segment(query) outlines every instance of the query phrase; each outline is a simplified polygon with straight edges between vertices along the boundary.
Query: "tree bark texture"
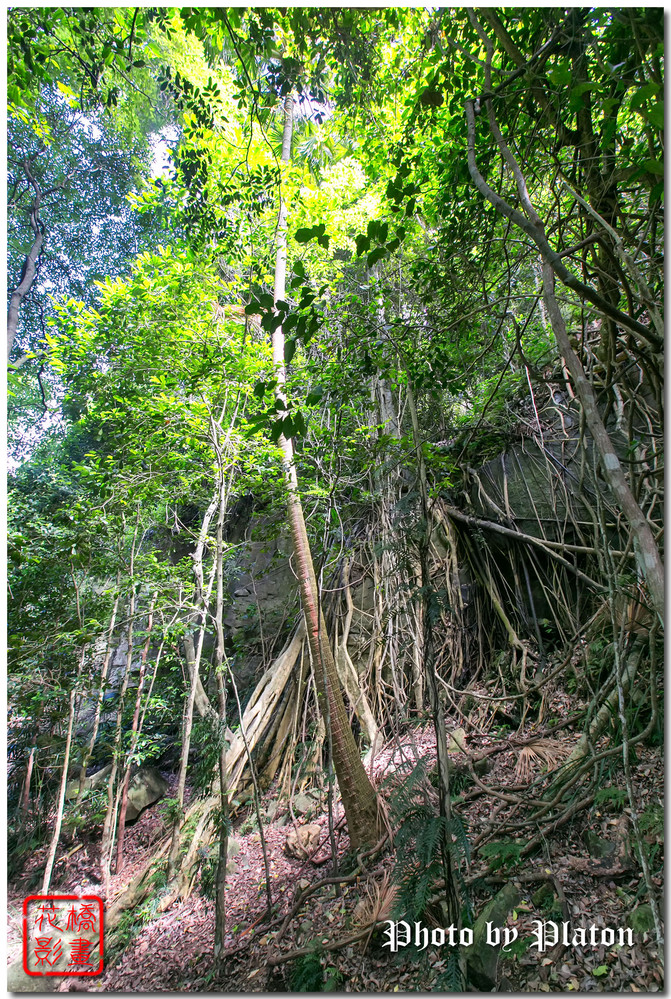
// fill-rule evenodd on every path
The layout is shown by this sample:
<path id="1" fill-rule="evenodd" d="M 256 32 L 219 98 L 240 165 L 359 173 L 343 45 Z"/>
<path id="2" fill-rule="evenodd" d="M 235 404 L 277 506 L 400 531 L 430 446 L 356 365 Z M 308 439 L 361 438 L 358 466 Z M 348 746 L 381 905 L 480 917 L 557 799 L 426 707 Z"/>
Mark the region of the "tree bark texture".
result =
<path id="1" fill-rule="evenodd" d="M 328 638 L 299 494 L 292 442 L 282 436 L 279 441 L 288 493 L 288 515 L 303 609 L 320 710 L 331 733 L 334 766 L 346 815 L 351 844 L 355 848 L 376 843 L 378 826 L 378 805 L 375 791 L 364 769 L 346 712 L 333 653 Z M 285 294 L 287 209 L 285 201 L 281 198 L 278 223 L 274 295 L 275 302 L 283 299 Z M 284 335 L 281 326 L 273 332 L 273 358 L 278 380 L 278 395 L 283 396 L 286 377 L 284 354 Z M 289 163 L 293 128 L 293 95 L 285 98 L 282 162 Z"/>

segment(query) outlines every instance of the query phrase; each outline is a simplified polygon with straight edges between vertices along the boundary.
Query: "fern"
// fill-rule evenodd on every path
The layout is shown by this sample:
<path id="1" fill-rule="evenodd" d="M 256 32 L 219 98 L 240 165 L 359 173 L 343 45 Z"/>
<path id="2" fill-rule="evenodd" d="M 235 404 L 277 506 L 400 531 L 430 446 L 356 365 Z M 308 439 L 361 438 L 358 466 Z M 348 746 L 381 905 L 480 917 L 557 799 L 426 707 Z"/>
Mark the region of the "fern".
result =
<path id="1" fill-rule="evenodd" d="M 626 790 L 618 787 L 610 786 L 598 788 L 595 794 L 594 801 L 594 806 L 602 806 L 606 803 L 612 804 L 615 807 L 623 806 L 626 802 L 627 796 Z"/>
<path id="2" fill-rule="evenodd" d="M 464 992 L 464 980 L 458 951 L 450 951 L 447 958 L 447 964 L 445 970 L 437 978 L 432 989 L 433 992 Z"/>
<path id="3" fill-rule="evenodd" d="M 514 867 L 520 862 L 521 854 L 525 844 L 508 839 L 506 840 L 491 842 L 480 848 L 480 853 L 483 857 L 491 859 L 489 866 L 492 873 L 500 868 L 505 869 Z"/>
<path id="4" fill-rule="evenodd" d="M 393 880 L 397 890 L 393 915 L 414 920 L 419 919 L 426 909 L 435 885 L 443 876 L 443 850 L 448 849 L 452 857 L 452 867 L 458 873 L 463 859 L 469 860 L 470 852 L 465 829 L 459 817 L 454 813 L 449 822 L 435 812 L 435 797 L 430 790 L 426 760 L 422 759 L 413 766 L 408 764 L 403 768 L 407 775 L 400 781 L 396 772 L 393 792 L 390 796 L 390 813 L 398 830 L 395 835 L 396 861 Z M 466 887 L 460 879 L 462 890 Z"/>
<path id="5" fill-rule="evenodd" d="M 291 985 L 292 991 L 301 992 L 311 992 L 320 991 L 323 983 L 323 971 L 319 952 L 315 950 L 310 953 L 300 957 L 293 963 L 291 975 Z"/>
<path id="6" fill-rule="evenodd" d="M 300 992 L 337 991 L 343 980 L 341 972 L 333 966 L 323 968 L 321 961 L 321 951 L 318 947 L 312 951 L 296 959 L 293 964 L 291 975 L 291 991 Z"/>

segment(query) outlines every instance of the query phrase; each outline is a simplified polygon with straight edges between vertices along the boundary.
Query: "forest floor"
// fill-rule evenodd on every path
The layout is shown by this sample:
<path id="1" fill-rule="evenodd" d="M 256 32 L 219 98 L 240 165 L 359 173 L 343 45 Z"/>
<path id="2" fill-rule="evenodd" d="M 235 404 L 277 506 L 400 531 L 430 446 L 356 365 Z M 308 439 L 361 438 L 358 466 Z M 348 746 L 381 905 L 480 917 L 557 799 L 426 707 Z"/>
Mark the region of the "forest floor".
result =
<path id="1" fill-rule="evenodd" d="M 342 885 L 320 884 L 284 927 L 284 917 L 300 893 L 333 875 L 327 813 L 306 817 L 321 827 L 320 845 L 309 861 L 287 857 L 284 847 L 292 823 L 271 790 L 264 796 L 263 808 L 274 817 L 264 825 L 274 911 L 272 923 L 262 922 L 266 909 L 265 872 L 260 833 L 249 815 L 238 820 L 232 833 L 239 847 L 227 879 L 227 946 L 230 953 L 223 968 L 213 968 L 214 906 L 198 879 L 190 895 L 156 916 L 146 904 L 129 927 L 125 949 L 95 982 L 66 977 L 57 991 L 143 992 L 148 991 L 209 991 L 220 992 L 315 991 L 381 992 L 447 990 L 440 977 L 446 973 L 451 948 L 430 946 L 422 953 L 410 948 L 393 955 L 383 945 L 382 927 L 362 933 L 374 910 L 384 919 L 391 904 L 394 858 L 389 849 L 372 858 L 358 878 Z M 522 898 L 503 923 L 518 930 L 517 944 L 498 963 L 499 988 L 516 991 L 659 991 L 664 986 L 654 931 L 634 932 L 634 945 L 559 946 L 546 952 L 530 947 L 534 920 L 569 920 L 572 926 L 627 927 L 633 910 L 648 900 L 635 855 L 609 873 L 612 861 L 596 863 L 585 842 L 596 835 L 602 843 L 617 836 L 628 810 L 615 776 L 615 791 L 597 807 L 582 811 L 545 842 L 542 855 L 526 857 L 508 870 L 478 856 L 465 879 L 476 916 L 502 885 L 513 881 Z M 166 832 L 160 806 L 149 807 L 127 831 L 126 865 L 111 881 L 112 897 L 117 897 L 150 856 L 152 848 Z M 542 760 L 508 744 L 500 735 L 468 735 L 468 752 L 493 750 L 487 783 L 514 787 L 520 784 L 520 766 L 540 772 Z M 435 741 L 431 727 L 411 731 L 377 755 L 371 775 L 379 788 L 404 760 L 435 761 Z M 663 807 L 663 758 L 658 748 L 638 748 L 631 776 L 639 798 L 640 813 L 650 814 Z M 52 892 L 96 893 L 97 844 L 92 842 L 56 865 Z M 20 956 L 21 900 L 32 890 L 43 859 L 37 852 L 19 880 L 9 887 L 9 961 Z M 496 799 L 478 792 L 477 785 L 465 793 L 461 811 L 470 840 L 491 821 Z M 333 812 L 341 872 L 348 846 L 340 805 Z M 578 736 L 562 730 L 551 740 L 555 760 L 565 757 Z M 659 871 L 663 832 L 655 828 L 645 836 L 647 851 Z M 278 961 L 289 953 L 316 946 L 317 957 L 296 954 L 293 961 Z M 509 816 L 514 807 L 501 800 L 497 806 Z M 333 946 L 358 933 L 362 938 L 341 946 Z M 520 741 L 533 734 L 531 727 L 514 737 Z M 457 767 L 463 753 L 451 753 Z"/>

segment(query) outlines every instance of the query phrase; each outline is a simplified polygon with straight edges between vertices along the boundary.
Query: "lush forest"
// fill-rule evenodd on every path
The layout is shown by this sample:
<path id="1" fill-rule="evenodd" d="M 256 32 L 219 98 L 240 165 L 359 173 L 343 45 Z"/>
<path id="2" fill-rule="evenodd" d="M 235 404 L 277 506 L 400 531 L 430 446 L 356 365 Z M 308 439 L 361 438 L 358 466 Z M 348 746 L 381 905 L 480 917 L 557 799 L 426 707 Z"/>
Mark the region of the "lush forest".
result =
<path id="1" fill-rule="evenodd" d="M 663 988 L 663 272 L 663 8 L 160 8 L 12 7 L 8 15 L 8 881 L 12 988 L 135 991 L 655 991 Z M 26 895 L 98 895 L 105 901 L 105 971 L 93 979 L 21 976 L 21 905 Z M 429 942 L 402 939 L 403 926 L 427 928 Z M 566 928 L 538 943 L 540 925 Z"/>

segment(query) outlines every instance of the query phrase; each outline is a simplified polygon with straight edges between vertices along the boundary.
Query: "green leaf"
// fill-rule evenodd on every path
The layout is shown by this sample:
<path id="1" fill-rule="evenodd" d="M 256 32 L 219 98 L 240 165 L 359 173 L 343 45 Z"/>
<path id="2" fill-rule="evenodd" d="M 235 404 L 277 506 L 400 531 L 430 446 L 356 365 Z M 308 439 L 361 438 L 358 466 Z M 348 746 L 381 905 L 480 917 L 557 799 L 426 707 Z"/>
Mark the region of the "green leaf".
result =
<path id="1" fill-rule="evenodd" d="M 302 436 L 304 436 L 306 432 L 306 425 L 305 420 L 303 415 L 299 410 L 293 414 L 293 420 L 294 434 L 299 434 Z"/>
<path id="2" fill-rule="evenodd" d="M 359 234 L 356 238 L 357 256 L 360 256 L 370 248 L 370 240 L 367 235 Z"/>
<path id="3" fill-rule="evenodd" d="M 387 252 L 386 247 L 377 247 L 368 254 L 367 259 L 367 263 L 368 267 L 372 267 L 376 262 L 386 256 Z"/>
<path id="4" fill-rule="evenodd" d="M 560 87 L 566 86 L 571 82 L 572 72 L 570 64 L 566 61 L 563 61 L 556 65 L 548 74 L 548 78 L 555 86 Z"/>
<path id="5" fill-rule="evenodd" d="M 659 129 L 664 129 L 664 108 L 662 103 L 658 103 L 647 111 L 642 112 L 644 118 L 655 127 Z"/>
<path id="6" fill-rule="evenodd" d="M 633 110 L 637 110 L 647 99 L 655 96 L 660 90 L 659 85 L 653 82 L 649 82 L 638 89 L 630 98 L 630 108 Z"/>
<path id="7" fill-rule="evenodd" d="M 322 386 L 318 385 L 311 389 L 306 398 L 306 405 L 314 405 L 319 402 L 323 398 L 324 390 Z"/>
<path id="8" fill-rule="evenodd" d="M 651 159 L 647 159 L 643 164 L 646 170 L 651 173 L 661 176 L 665 175 L 664 174 L 664 166 L 662 162 L 658 160 Z"/>
<path id="9" fill-rule="evenodd" d="M 284 359 L 286 364 L 290 364 L 295 354 L 296 348 L 296 341 L 293 337 L 285 340 L 284 349 Z"/>
<path id="10" fill-rule="evenodd" d="M 608 973 L 609 968 L 605 965 L 601 965 L 593 970 L 593 976 L 600 977 Z"/>
<path id="11" fill-rule="evenodd" d="M 286 439 L 291 439 L 294 433 L 294 423 L 293 419 L 291 415 L 287 415 L 280 423 L 281 429 L 281 433 L 283 433 Z"/>
<path id="12" fill-rule="evenodd" d="M 264 396 L 266 389 L 266 383 L 263 381 L 257 383 L 254 387 L 253 392 L 254 396 L 260 399 Z"/>
<path id="13" fill-rule="evenodd" d="M 278 420 L 273 423 L 270 430 L 270 438 L 271 442 L 276 443 L 281 435 L 283 431 L 283 420 Z"/>
<path id="14" fill-rule="evenodd" d="M 313 227 L 302 227 L 295 231 L 294 237 L 297 242 L 302 243 L 308 243 L 315 235 Z"/>
<path id="15" fill-rule="evenodd" d="M 665 187 L 663 179 L 662 181 L 652 187 L 650 194 L 650 199 L 651 203 L 660 200 L 664 200 L 664 189 Z"/>

